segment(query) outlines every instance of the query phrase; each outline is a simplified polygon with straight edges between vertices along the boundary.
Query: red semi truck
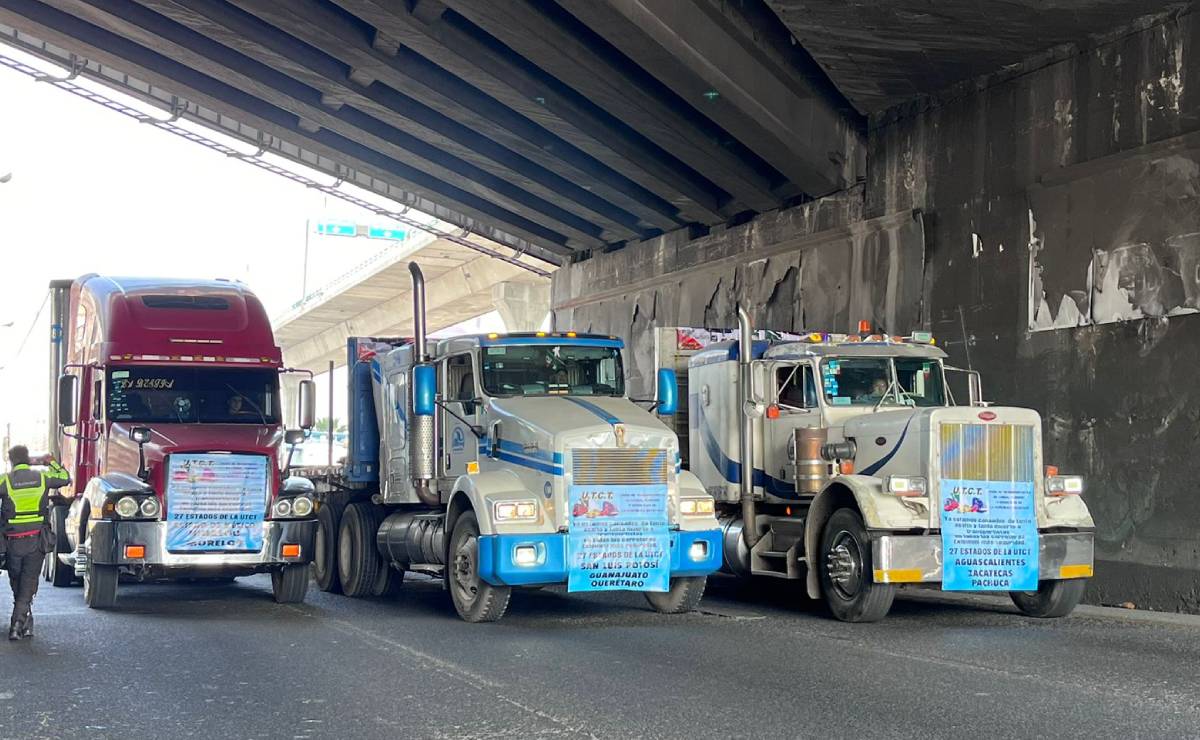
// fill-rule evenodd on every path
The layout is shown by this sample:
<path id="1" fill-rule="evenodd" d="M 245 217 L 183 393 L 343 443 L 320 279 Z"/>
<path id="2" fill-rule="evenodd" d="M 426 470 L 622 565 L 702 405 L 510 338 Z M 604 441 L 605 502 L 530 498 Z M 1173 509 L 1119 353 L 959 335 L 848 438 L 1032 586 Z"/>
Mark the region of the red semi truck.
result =
<path id="1" fill-rule="evenodd" d="M 274 598 L 282 603 L 304 600 L 316 526 L 312 483 L 288 475 L 289 451 L 313 422 L 313 384 L 310 378 L 299 382 L 299 430 L 284 431 L 279 376 L 286 372 L 265 311 L 256 296 L 238 282 L 85 276 L 51 283 L 51 417 L 58 425 L 50 435 L 50 450 L 71 471 L 72 485 L 62 490 L 69 502 L 51 509 L 56 551 L 47 559 L 46 578 L 61 587 L 82 577 L 86 605 L 96 609 L 115 605 L 119 579 L 231 578 L 262 572 L 271 572 Z"/>

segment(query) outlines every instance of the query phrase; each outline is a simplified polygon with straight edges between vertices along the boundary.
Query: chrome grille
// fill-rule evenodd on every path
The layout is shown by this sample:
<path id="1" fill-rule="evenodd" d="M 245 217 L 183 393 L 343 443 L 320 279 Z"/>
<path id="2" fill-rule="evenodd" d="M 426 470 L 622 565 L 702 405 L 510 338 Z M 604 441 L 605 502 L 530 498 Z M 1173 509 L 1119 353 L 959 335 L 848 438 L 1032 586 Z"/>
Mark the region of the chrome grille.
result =
<path id="1" fill-rule="evenodd" d="M 941 461 L 942 478 L 981 481 L 1035 481 L 1034 448 L 1035 440 L 1034 427 L 1027 425 L 997 424 L 943 423 L 940 427 Z"/>
<path id="2" fill-rule="evenodd" d="M 642 485 L 667 483 L 669 470 L 673 459 L 668 449 L 580 448 L 572 450 L 572 462 L 573 482 L 577 485 Z"/>

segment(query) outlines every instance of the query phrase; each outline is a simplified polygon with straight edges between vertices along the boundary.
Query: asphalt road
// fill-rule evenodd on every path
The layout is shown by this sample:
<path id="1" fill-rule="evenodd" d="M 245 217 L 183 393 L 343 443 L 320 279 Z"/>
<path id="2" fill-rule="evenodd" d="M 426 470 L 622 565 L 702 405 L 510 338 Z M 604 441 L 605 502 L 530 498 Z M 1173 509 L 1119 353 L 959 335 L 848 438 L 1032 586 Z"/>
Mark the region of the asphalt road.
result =
<path id="1" fill-rule="evenodd" d="M 1026 619 L 998 602 L 983 605 L 902 599 L 885 622 L 849 626 L 828 619 L 819 606 L 798 598 L 795 584 L 712 579 L 701 613 L 672 617 L 651 613 L 637 594 L 582 596 L 551 590 L 517 593 L 505 619 L 489 626 L 461 623 L 437 583 L 413 580 L 392 600 L 352 600 L 311 590 L 308 604 L 296 607 L 274 605 L 265 577 L 230 584 L 123 585 L 118 611 L 93 613 L 82 606 L 80 590 L 44 587 L 36 605 L 38 636 L 28 643 L 0 642 L 0 738 L 251 738 L 732 737 L 1120 737 L 1200 737 L 1200 619 L 1139 621 L 1086 614 L 1052 622 Z M 0 608 L 7 615 L 10 606 L 5 589 Z"/>

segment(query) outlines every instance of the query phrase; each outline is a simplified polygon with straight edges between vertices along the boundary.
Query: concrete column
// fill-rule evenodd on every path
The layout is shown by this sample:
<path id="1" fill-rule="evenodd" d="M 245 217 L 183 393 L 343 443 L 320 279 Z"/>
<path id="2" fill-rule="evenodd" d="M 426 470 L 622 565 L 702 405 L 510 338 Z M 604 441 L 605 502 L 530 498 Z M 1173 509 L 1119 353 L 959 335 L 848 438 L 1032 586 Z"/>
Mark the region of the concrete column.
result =
<path id="1" fill-rule="evenodd" d="M 492 296 L 494 305 L 504 322 L 507 332 L 535 331 L 539 329 L 550 310 L 550 282 L 537 283 L 523 282 L 501 282 L 492 286 Z"/>

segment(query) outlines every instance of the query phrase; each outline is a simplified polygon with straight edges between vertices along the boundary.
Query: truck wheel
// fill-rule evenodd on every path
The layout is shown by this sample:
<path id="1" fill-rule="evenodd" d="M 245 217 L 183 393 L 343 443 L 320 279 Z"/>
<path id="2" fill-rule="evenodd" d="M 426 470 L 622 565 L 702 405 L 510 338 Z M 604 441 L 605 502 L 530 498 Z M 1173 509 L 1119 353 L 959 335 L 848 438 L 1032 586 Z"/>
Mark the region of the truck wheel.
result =
<path id="1" fill-rule="evenodd" d="M 338 536 L 342 513 L 341 508 L 334 505 L 327 504 L 321 506 L 317 513 L 318 526 L 315 537 L 314 558 L 312 564 L 312 572 L 318 588 L 322 591 L 332 593 L 341 593 L 338 562 Z"/>
<path id="2" fill-rule="evenodd" d="M 338 574 L 343 593 L 351 598 L 371 595 L 382 561 L 376 546 L 377 518 L 372 504 L 360 502 L 348 505 L 343 513 L 338 534 L 337 551 Z"/>
<path id="3" fill-rule="evenodd" d="M 90 562 L 87 566 L 83 580 L 83 593 L 85 604 L 91 609 L 109 609 L 116 605 L 119 576 L 118 566 Z"/>
<path id="4" fill-rule="evenodd" d="M 871 543 L 859 512 L 849 508 L 840 508 L 834 512 L 824 527 L 818 559 L 819 576 L 825 600 L 834 616 L 843 622 L 871 622 L 880 620 L 888 613 L 895 595 L 895 585 L 873 582 Z"/>
<path id="5" fill-rule="evenodd" d="M 499 620 L 505 613 L 511 597 L 511 588 L 492 585 L 481 579 L 479 571 L 479 530 L 475 513 L 469 511 L 464 513 L 456 520 L 450 543 L 448 569 L 450 591 L 455 608 L 462 619 L 470 623 L 491 622 Z"/>
<path id="6" fill-rule="evenodd" d="M 1069 615 L 1082 599 L 1086 585 L 1086 579 L 1069 579 L 1041 581 L 1037 591 L 1025 592 L 1010 592 L 1011 599 L 1021 612 L 1028 616 L 1040 618 L 1059 618 Z"/>
<path id="7" fill-rule="evenodd" d="M 290 564 L 271 572 L 272 588 L 272 594 L 276 603 L 285 604 L 303 603 L 308 589 L 309 579 L 309 564 Z"/>
<path id="8" fill-rule="evenodd" d="M 52 552 L 48 553 L 45 559 L 45 577 L 55 587 L 66 587 L 72 585 L 75 581 L 74 567 L 70 565 L 64 565 L 59 559 L 59 555 L 69 553 L 71 549 L 66 534 L 66 518 L 68 514 L 68 507 L 59 505 L 51 509 L 49 518 L 51 523 L 54 545 Z"/>
<path id="9" fill-rule="evenodd" d="M 670 579 L 669 592 L 645 592 L 644 596 L 653 608 L 660 613 L 669 614 L 679 614 L 694 611 L 701 601 L 706 585 L 707 577 L 679 577 Z"/>
<path id="10" fill-rule="evenodd" d="M 378 597 L 391 597 L 399 593 L 404 581 L 404 570 L 395 568 L 385 561 L 381 566 L 372 590 L 372 595 Z"/>

